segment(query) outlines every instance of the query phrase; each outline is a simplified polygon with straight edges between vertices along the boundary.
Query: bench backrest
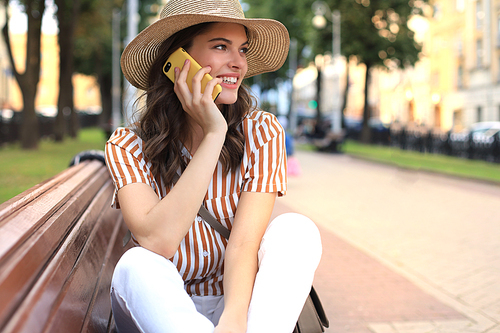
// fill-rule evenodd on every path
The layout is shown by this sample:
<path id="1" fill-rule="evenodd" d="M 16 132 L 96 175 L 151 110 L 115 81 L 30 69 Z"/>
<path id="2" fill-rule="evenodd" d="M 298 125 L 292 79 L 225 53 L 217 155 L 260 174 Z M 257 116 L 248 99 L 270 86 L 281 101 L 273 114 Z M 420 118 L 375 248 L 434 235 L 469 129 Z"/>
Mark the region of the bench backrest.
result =
<path id="1" fill-rule="evenodd" d="M 113 328 L 109 291 L 113 268 L 124 251 L 121 240 L 127 231 L 120 212 L 110 207 L 113 190 L 113 185 L 105 166 L 99 161 L 86 161 L 73 167 L 11 199 L 0 206 L 0 333 L 23 332 L 110 332 Z"/>

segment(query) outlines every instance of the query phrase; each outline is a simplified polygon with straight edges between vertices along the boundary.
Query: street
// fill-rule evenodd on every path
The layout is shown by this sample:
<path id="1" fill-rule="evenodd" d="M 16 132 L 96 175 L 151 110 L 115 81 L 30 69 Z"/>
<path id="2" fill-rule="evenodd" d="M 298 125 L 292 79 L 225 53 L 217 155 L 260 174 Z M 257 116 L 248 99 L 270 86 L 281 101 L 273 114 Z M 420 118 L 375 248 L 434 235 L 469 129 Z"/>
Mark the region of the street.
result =
<path id="1" fill-rule="evenodd" d="M 377 164 L 345 155 L 298 151 L 295 155 L 301 163 L 302 175 L 288 178 L 288 195 L 277 200 L 275 214 L 286 211 L 300 212 L 314 220 L 322 232 L 323 254 L 321 263 L 316 273 L 315 284 L 330 321 L 330 328 L 325 332 L 388 333 L 452 332 L 500 332 L 500 186 Z"/>

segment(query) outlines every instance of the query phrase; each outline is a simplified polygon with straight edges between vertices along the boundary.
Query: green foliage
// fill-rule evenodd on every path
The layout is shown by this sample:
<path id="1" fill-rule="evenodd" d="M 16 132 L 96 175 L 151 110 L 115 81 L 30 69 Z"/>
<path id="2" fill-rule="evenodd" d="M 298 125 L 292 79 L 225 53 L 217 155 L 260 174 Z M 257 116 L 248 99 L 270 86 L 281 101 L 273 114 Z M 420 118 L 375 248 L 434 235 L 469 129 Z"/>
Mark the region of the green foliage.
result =
<path id="1" fill-rule="evenodd" d="M 350 1 L 342 0 L 339 5 L 342 16 L 342 54 L 346 56 L 357 56 L 359 62 L 367 64 L 369 68 L 373 66 L 400 67 L 411 66 L 416 63 L 421 47 L 414 40 L 414 34 L 408 27 L 407 23 L 411 16 L 418 12 L 413 0 L 362 0 Z"/>
<path id="2" fill-rule="evenodd" d="M 80 14 L 80 18 L 75 36 L 75 67 L 78 72 L 89 75 L 104 75 L 111 76 L 112 68 L 112 14 L 114 9 L 120 9 L 122 18 L 120 35 L 122 41 L 126 35 L 127 15 L 126 0 L 101 1 L 97 0 L 81 0 L 82 4 Z M 139 32 L 150 24 L 151 18 L 156 15 L 160 7 L 161 0 L 139 0 L 139 14 L 140 18 L 139 27 Z"/>
<path id="3" fill-rule="evenodd" d="M 288 30 L 291 38 L 297 39 L 297 55 L 302 65 L 306 66 L 309 61 L 313 58 L 313 54 L 306 58 L 301 57 L 302 51 L 305 47 L 310 47 L 310 41 L 315 32 L 312 26 L 311 22 L 313 15 L 311 10 L 312 0 L 274 0 L 270 1 L 254 0 L 245 0 L 244 2 L 248 5 L 248 9 L 245 13 L 247 18 L 268 18 L 277 20 L 284 24 Z M 270 73 L 262 74 L 260 80 L 263 90 L 269 89 L 275 87 L 275 80 L 278 78 L 286 78 L 289 67 L 289 58 L 280 70 L 274 73 Z"/>
<path id="4" fill-rule="evenodd" d="M 407 23 L 412 15 L 420 14 L 423 4 L 428 0 L 325 0 L 331 10 L 339 10 L 341 14 L 341 52 L 345 57 L 356 56 L 359 61 L 369 66 L 402 67 L 416 64 L 421 48 L 414 40 L 414 33 L 408 29 Z M 244 0 L 249 7 L 246 13 L 246 17 L 258 17 L 275 19 L 283 23 L 289 31 L 290 37 L 296 39 L 298 43 L 299 64 L 306 65 L 317 54 L 332 53 L 332 22 L 328 16 L 326 27 L 320 30 L 313 27 L 312 20 L 314 14 L 312 10 L 313 0 Z M 274 85 L 273 81 L 277 76 L 284 77 L 289 66 L 285 65 L 277 74 L 264 74 L 262 80 L 264 89 Z M 303 52 L 304 48 L 310 48 L 312 53 Z"/>

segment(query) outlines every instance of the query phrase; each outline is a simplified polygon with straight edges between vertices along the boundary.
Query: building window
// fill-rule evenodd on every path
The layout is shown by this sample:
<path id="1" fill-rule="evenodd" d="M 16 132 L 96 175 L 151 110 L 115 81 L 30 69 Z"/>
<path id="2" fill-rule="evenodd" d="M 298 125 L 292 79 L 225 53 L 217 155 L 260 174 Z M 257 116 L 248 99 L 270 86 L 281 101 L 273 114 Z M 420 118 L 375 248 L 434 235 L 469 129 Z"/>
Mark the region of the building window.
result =
<path id="1" fill-rule="evenodd" d="M 482 39 L 477 39 L 476 42 L 476 63 L 477 67 L 481 67 L 483 62 L 483 54 L 482 43 Z"/>
<path id="2" fill-rule="evenodd" d="M 483 24 L 483 20 L 485 15 L 483 11 L 482 4 L 482 0 L 476 0 L 476 29 L 478 30 L 482 30 Z"/>
<path id="3" fill-rule="evenodd" d="M 500 12 L 498 12 L 497 23 L 497 47 L 499 47 L 500 49 Z"/>
<path id="4" fill-rule="evenodd" d="M 463 129 L 462 120 L 462 110 L 455 110 L 453 114 L 453 130 L 457 132 L 461 131 Z"/>
<path id="5" fill-rule="evenodd" d="M 497 65 L 498 67 L 497 72 L 498 70 L 497 78 L 497 82 L 500 82 L 500 55 L 498 58 L 498 63 Z"/>
<path id="6" fill-rule="evenodd" d="M 460 58 L 461 57 L 463 56 L 463 44 L 461 36 L 457 36 L 457 52 Z"/>
<path id="7" fill-rule="evenodd" d="M 463 88 L 463 66 L 461 65 L 458 66 L 457 75 L 457 86 L 459 89 Z"/>
<path id="8" fill-rule="evenodd" d="M 476 112 L 477 112 L 476 117 L 477 115 L 477 120 L 475 121 L 480 122 L 481 122 L 482 118 L 482 107 L 480 106 L 478 106 Z"/>

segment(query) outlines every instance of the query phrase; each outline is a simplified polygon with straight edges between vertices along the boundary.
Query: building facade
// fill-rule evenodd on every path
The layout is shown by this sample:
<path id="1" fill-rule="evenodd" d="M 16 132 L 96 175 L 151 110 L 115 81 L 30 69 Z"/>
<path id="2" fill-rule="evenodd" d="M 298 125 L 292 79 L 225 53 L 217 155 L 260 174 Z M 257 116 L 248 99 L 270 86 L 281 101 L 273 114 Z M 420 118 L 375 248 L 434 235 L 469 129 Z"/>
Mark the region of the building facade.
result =
<path id="1" fill-rule="evenodd" d="M 431 88 L 441 96 L 438 105 L 442 123 L 447 127 L 457 131 L 479 121 L 500 121 L 500 0 L 435 0 L 432 18 L 430 19 L 431 43 Z"/>

